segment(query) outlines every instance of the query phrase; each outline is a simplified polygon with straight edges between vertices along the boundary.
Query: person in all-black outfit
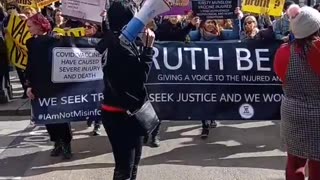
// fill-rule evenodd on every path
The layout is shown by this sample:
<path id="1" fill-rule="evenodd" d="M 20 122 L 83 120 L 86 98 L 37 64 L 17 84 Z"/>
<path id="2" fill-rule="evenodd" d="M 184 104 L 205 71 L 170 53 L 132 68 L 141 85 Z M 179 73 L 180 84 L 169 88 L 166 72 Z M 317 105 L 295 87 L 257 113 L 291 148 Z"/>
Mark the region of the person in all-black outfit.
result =
<path id="1" fill-rule="evenodd" d="M 55 92 L 53 84 L 51 81 L 51 68 L 51 62 L 44 60 L 48 58 L 48 54 L 50 54 L 50 46 L 56 39 L 48 35 L 51 30 L 51 23 L 41 14 L 39 13 L 28 19 L 27 23 L 30 32 L 33 37 L 27 40 L 26 44 L 28 49 L 28 62 L 26 70 L 27 87 L 27 95 L 31 100 L 35 100 L 35 98 L 47 97 L 51 97 L 54 95 L 51 93 Z M 71 150 L 71 145 L 72 135 L 70 125 L 69 123 L 60 123 L 56 124 L 47 124 L 46 127 L 51 139 L 54 143 L 54 148 L 51 152 L 51 156 L 58 156 L 63 153 L 63 159 L 70 159 L 72 155 Z M 43 47 L 43 51 L 39 51 L 39 47 Z"/>
<path id="2" fill-rule="evenodd" d="M 143 46 L 141 50 L 140 54 L 133 54 L 125 48 L 121 46 L 118 38 L 122 29 L 133 17 L 135 12 L 135 8 L 132 4 L 123 2 L 115 1 L 111 5 L 107 12 L 107 18 L 110 29 L 104 31 L 104 37 L 96 49 L 102 54 L 108 47 L 108 52 L 106 56 L 106 63 L 103 69 L 105 86 L 104 95 L 104 99 L 102 107 L 102 121 L 108 135 L 113 151 L 115 162 L 115 167 L 113 180 L 136 180 L 138 165 L 141 157 L 143 142 L 143 135 L 134 116 L 129 117 L 126 112 L 129 111 L 133 112 L 141 107 L 147 99 L 147 94 L 145 84 L 152 61 L 152 57 L 154 52 L 152 48 L 155 37 L 154 33 L 149 29 L 146 30 L 142 39 Z"/>

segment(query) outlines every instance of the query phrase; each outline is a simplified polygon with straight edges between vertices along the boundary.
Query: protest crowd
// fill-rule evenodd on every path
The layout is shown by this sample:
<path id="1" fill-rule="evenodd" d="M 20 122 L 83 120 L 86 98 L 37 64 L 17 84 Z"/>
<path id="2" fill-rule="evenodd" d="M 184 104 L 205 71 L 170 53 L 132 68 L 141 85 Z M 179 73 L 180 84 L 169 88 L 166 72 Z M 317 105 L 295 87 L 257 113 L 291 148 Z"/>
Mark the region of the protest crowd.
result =
<path id="1" fill-rule="evenodd" d="M 35 48 L 39 45 L 46 47 L 48 42 L 56 40 L 63 40 L 63 36 L 74 36 L 74 38 L 93 38 L 102 39 L 96 48 L 103 56 L 102 61 L 105 65 L 103 69 L 105 87 L 102 120 L 87 120 L 88 127 L 93 126 L 93 136 L 99 136 L 102 124 L 106 130 L 113 149 L 116 164 L 114 174 L 114 180 L 136 179 L 143 144 L 147 144 L 151 140 L 151 146 L 160 147 L 160 136 L 161 120 L 151 133 L 147 135 L 136 133 L 134 121 L 128 122 L 124 114 L 127 110 L 133 110 L 145 103 L 147 93 L 144 87 L 152 60 L 154 42 L 165 41 L 173 41 L 182 42 L 187 44 L 194 41 L 209 42 L 228 41 L 241 42 L 254 41 L 283 43 L 275 54 L 274 67 L 275 72 L 284 84 L 283 88 L 286 98 L 282 103 L 282 134 L 288 153 L 286 176 L 288 180 L 304 179 L 305 173 L 304 168 L 308 162 L 309 178 L 313 180 L 320 179 L 320 150 L 319 141 L 320 135 L 318 119 L 320 115 L 320 87 L 313 84 L 320 84 L 320 65 L 317 58 L 320 54 L 318 49 L 320 45 L 320 3 L 312 7 L 300 7 L 292 1 L 286 1 L 283 6 L 282 16 L 276 17 L 267 13 L 256 14 L 243 11 L 240 5 L 234 8 L 234 19 L 208 19 L 198 16 L 196 12 L 189 10 L 179 15 L 168 15 L 158 16 L 147 24 L 147 29 L 140 40 L 142 48 L 140 56 L 129 56 L 127 51 L 122 49 L 116 38 L 127 23 L 133 18 L 134 14 L 143 4 L 114 0 L 108 8 L 101 12 L 97 12 L 101 17 L 101 22 L 94 22 L 79 18 L 64 16 L 62 9 L 63 1 L 38 9 L 31 7 L 23 7 L 14 2 L 0 4 L 0 24 L 1 28 L 0 39 L 0 103 L 7 103 L 12 97 L 9 73 L 14 68 L 17 72 L 24 91 L 22 98 L 35 99 L 38 93 L 46 91 L 46 88 L 34 84 L 44 84 L 52 79 L 40 79 L 34 70 L 40 68 L 43 74 L 51 73 L 50 69 L 37 65 L 38 61 L 47 57 L 49 52 L 40 52 Z M 11 16 L 15 16 L 25 22 L 31 37 L 26 42 L 28 61 L 25 68 L 12 64 L 8 54 L 6 39 L 9 35 L 7 30 Z M 45 124 L 54 146 L 50 156 L 58 156 L 62 154 L 64 159 L 72 158 L 71 142 L 72 140 L 71 123 L 59 123 L 57 124 Z M 217 127 L 216 120 L 202 120 L 202 127 L 201 138 L 206 139 L 209 135 L 209 130 Z M 114 90 L 118 88 L 130 89 L 131 95 L 115 95 Z M 127 80 L 120 77 L 121 73 L 128 73 Z M 119 82 L 127 82 L 125 86 Z"/>

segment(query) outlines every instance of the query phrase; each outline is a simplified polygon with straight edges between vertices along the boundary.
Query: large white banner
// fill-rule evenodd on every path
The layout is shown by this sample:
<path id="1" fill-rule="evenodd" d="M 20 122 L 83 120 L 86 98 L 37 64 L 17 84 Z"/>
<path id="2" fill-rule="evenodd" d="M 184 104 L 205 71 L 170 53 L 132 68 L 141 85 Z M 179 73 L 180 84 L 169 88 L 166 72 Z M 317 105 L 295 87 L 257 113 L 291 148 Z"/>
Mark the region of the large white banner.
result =
<path id="1" fill-rule="evenodd" d="M 106 7 L 106 2 L 109 2 L 109 0 L 63 0 L 62 3 L 62 11 L 63 15 L 69 16 L 72 17 L 79 19 L 84 19 L 90 21 L 97 22 L 101 22 L 102 20 L 102 16 L 101 18 L 100 14 Z"/>

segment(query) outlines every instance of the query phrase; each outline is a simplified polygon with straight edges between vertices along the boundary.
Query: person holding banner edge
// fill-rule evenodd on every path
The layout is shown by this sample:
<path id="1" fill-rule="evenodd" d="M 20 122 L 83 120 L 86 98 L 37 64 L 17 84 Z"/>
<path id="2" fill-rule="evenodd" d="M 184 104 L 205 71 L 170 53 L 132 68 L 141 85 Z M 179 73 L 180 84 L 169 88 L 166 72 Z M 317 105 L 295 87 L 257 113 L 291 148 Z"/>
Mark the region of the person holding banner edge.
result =
<path id="1" fill-rule="evenodd" d="M 134 54 L 120 44 L 119 36 L 123 28 L 134 16 L 136 9 L 134 5 L 130 3 L 119 1 L 115 1 L 111 3 L 110 7 L 107 11 L 107 18 L 109 29 L 104 28 L 104 37 L 98 45 L 97 50 L 102 54 L 108 47 L 108 51 L 105 57 L 106 64 L 103 68 L 105 85 L 104 94 L 104 98 L 102 106 L 102 122 L 107 134 L 112 147 L 115 161 L 115 166 L 113 180 L 135 180 L 137 176 L 138 166 L 140 161 L 142 150 L 144 133 L 141 132 L 135 116 L 128 116 L 127 111 L 134 112 L 142 106 L 147 101 L 147 94 L 145 85 L 152 61 L 153 53 L 153 45 L 155 38 L 154 33 L 148 29 L 145 30 L 142 37 L 143 46 L 141 54 Z"/>
<path id="2" fill-rule="evenodd" d="M 50 76 L 43 76 L 46 74 L 50 73 L 50 66 L 49 62 L 42 60 L 47 58 L 47 56 L 50 52 L 50 47 L 44 48 L 48 50 L 40 53 L 36 47 L 42 46 L 46 46 L 47 44 L 51 44 L 54 39 L 48 35 L 51 30 L 51 24 L 42 14 L 38 13 L 28 19 L 27 24 L 30 32 L 33 37 L 27 40 L 28 56 L 28 64 L 26 70 L 26 77 L 27 95 L 29 99 L 33 101 L 42 96 L 46 97 L 50 97 L 50 93 L 48 89 L 52 87 L 51 82 Z M 54 143 L 54 147 L 51 152 L 51 156 L 58 156 L 62 154 L 64 159 L 69 159 L 72 157 L 71 148 L 72 133 L 69 123 L 60 123 L 56 124 L 46 124 L 46 128 L 51 139 Z M 41 67 L 39 70 L 39 66 Z"/>

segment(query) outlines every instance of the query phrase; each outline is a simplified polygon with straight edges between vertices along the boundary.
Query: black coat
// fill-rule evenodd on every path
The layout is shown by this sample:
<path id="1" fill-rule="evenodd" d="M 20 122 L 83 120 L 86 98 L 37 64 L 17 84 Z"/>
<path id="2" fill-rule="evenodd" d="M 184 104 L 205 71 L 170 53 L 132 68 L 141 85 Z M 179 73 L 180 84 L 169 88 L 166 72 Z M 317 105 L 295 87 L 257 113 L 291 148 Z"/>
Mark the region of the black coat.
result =
<path id="1" fill-rule="evenodd" d="M 147 95 L 145 85 L 152 61 L 153 53 L 153 48 L 142 48 L 141 54 L 137 55 L 133 54 L 120 45 L 118 35 L 114 35 L 111 31 L 106 31 L 103 39 L 98 48 L 100 52 L 106 48 L 109 48 L 104 60 L 106 63 L 103 68 L 104 76 L 105 87 L 104 92 L 104 104 L 121 108 L 132 111 L 139 109 L 143 104 L 147 98 L 146 95 Z"/>
<path id="2" fill-rule="evenodd" d="M 52 51 L 52 45 L 58 40 L 48 35 L 43 35 L 36 38 L 33 37 L 27 40 L 26 44 L 28 51 L 28 63 L 25 71 L 26 79 L 26 87 L 32 87 L 33 93 L 38 97 L 48 97 L 55 96 L 55 93 L 60 91 L 55 89 L 55 84 L 51 80 L 51 74 L 52 70 L 51 69 L 52 65 L 48 58 Z"/>
<path id="3" fill-rule="evenodd" d="M 186 39 L 186 37 L 194 27 L 192 24 L 188 24 L 187 26 L 183 27 L 184 26 L 180 23 L 174 25 L 167 20 L 161 24 L 159 25 L 157 30 L 156 32 L 156 36 L 157 40 L 162 41 L 185 41 Z"/>

